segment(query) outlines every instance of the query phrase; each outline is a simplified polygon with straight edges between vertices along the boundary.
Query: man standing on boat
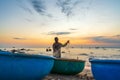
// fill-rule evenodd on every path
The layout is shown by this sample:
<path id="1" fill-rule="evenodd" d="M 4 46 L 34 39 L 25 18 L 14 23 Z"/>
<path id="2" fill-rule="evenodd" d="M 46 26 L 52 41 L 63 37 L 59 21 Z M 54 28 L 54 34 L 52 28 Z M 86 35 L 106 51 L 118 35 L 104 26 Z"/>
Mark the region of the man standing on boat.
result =
<path id="1" fill-rule="evenodd" d="M 53 56 L 57 58 L 61 58 L 61 47 L 65 47 L 69 42 L 69 39 L 65 44 L 61 44 L 59 41 L 58 37 L 56 37 L 54 38 L 55 42 L 53 44 Z"/>

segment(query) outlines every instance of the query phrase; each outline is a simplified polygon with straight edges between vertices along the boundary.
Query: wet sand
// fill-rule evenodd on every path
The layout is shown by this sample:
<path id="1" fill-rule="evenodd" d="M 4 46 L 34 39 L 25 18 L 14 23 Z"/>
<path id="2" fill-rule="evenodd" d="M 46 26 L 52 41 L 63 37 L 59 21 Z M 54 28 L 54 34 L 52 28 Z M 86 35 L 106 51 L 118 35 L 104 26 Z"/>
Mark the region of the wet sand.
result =
<path id="1" fill-rule="evenodd" d="M 54 74 L 50 74 L 43 79 L 44 80 L 95 80 L 93 77 L 92 72 L 91 74 L 91 70 L 87 69 L 84 69 L 82 72 L 76 75 L 68 75 Z"/>

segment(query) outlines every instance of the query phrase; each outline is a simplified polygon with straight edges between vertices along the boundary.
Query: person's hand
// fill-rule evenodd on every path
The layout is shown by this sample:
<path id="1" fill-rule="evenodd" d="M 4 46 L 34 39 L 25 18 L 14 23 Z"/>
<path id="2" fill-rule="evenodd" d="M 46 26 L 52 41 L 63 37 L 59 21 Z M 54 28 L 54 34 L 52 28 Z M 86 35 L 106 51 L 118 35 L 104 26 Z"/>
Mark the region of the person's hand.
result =
<path id="1" fill-rule="evenodd" d="M 69 39 L 67 42 L 68 43 L 70 43 Z"/>

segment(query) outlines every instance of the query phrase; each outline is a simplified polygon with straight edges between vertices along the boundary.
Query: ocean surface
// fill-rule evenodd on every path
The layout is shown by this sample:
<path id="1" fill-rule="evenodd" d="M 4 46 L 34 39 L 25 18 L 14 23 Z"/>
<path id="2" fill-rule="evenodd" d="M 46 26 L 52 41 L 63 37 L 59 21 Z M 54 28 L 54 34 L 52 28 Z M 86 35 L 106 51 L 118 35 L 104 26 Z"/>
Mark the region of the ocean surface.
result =
<path id="1" fill-rule="evenodd" d="M 62 54 L 62 58 L 74 59 L 85 60 L 86 62 L 86 67 L 84 68 L 89 69 L 90 69 L 90 67 L 89 58 L 93 58 L 108 59 L 120 59 L 120 48 L 62 48 L 61 50 Z M 46 51 L 46 48 L 0 48 L 2 50 L 4 50 L 11 51 L 12 49 L 21 50 L 21 51 L 26 53 L 27 54 L 32 54 L 45 55 L 52 56 L 53 52 L 52 54 L 52 50 L 51 48 L 48 49 L 51 49 L 51 51 Z"/>

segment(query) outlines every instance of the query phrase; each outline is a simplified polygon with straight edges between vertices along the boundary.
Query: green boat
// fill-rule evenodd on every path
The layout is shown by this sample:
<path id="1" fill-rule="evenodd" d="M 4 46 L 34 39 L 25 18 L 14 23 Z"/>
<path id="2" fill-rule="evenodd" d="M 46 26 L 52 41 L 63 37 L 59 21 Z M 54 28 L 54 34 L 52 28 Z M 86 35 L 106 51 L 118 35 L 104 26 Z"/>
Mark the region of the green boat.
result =
<path id="1" fill-rule="evenodd" d="M 51 73 L 63 74 L 68 75 L 74 75 L 79 73 L 82 72 L 83 68 L 84 70 L 85 65 L 85 61 L 81 60 L 73 59 L 66 59 L 60 58 L 56 58 L 54 62 L 54 65 L 52 70 Z"/>

